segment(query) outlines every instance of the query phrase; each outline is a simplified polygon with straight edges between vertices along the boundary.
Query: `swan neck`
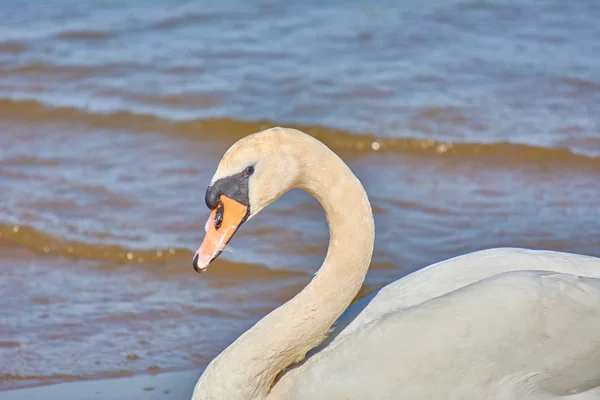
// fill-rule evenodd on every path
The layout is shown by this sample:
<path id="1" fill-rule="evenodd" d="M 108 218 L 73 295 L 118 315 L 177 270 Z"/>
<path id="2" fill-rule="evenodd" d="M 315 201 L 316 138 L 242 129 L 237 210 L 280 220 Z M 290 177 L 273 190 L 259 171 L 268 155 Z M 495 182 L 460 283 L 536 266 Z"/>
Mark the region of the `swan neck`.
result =
<path id="1" fill-rule="evenodd" d="M 320 344 L 335 321 L 350 304 L 361 288 L 371 260 L 374 241 L 374 224 L 371 207 L 363 186 L 343 161 L 323 144 L 309 137 L 310 143 L 295 147 L 299 153 L 294 156 L 301 160 L 300 175 L 296 185 L 311 194 L 320 202 L 326 214 L 330 235 L 329 247 L 324 262 L 309 284 L 293 298 L 263 318 L 212 361 L 198 383 L 196 391 L 202 386 L 202 391 L 214 390 L 214 396 L 196 397 L 192 399 L 266 399 L 272 385 L 278 374 L 292 364 L 301 361 L 308 351 Z"/>

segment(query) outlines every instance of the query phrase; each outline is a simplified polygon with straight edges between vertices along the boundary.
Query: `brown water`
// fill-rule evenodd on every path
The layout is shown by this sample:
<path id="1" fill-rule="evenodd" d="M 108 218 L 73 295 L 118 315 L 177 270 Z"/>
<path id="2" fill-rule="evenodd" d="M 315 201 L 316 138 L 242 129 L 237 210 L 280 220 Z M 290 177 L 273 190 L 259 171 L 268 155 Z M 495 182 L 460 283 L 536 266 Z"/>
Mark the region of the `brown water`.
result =
<path id="1" fill-rule="evenodd" d="M 478 249 L 508 245 L 562 250 L 600 255 L 600 2 L 533 1 L 491 2 L 442 1 L 312 2 L 296 6 L 282 0 L 251 2 L 230 0 L 211 6 L 186 2 L 81 2 L 61 0 L 50 5 L 9 0 L 0 4 L 0 389 L 178 369 L 200 368 L 257 319 L 298 292 L 319 266 L 329 239 L 323 213 L 317 203 L 301 191 L 290 193 L 243 227 L 232 243 L 234 251 L 223 254 L 206 275 L 192 271 L 191 257 L 201 240 L 207 213 L 203 194 L 222 153 L 239 137 L 275 124 L 299 127 L 321 139 L 346 160 L 365 185 L 375 210 L 377 233 L 374 262 L 361 296 L 429 263 Z"/>

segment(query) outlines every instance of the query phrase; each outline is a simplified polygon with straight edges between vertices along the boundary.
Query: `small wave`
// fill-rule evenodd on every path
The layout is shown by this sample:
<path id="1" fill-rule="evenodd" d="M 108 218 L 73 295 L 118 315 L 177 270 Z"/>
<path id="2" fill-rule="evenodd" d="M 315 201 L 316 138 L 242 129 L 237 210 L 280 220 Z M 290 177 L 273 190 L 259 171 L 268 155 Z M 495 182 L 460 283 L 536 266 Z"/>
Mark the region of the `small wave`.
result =
<path id="1" fill-rule="evenodd" d="M 69 80 L 78 79 L 100 75 L 122 74 L 132 70 L 142 70 L 148 66 L 137 64 L 130 64 L 124 63 L 120 64 L 94 65 L 60 65 L 44 63 L 30 63 L 25 65 L 9 67 L 3 67 L 2 72 L 16 77 L 20 76 L 24 76 L 28 77 L 34 75 L 37 77 L 43 76 L 62 77 L 68 78 Z M 3 99 L 11 102 L 12 100 Z"/>
<path id="2" fill-rule="evenodd" d="M 524 144 L 504 142 L 489 143 L 449 142 L 427 139 L 405 137 L 397 138 L 380 137 L 367 133 L 357 133 L 315 125 L 285 124 L 297 128 L 317 138 L 336 151 L 359 154 L 377 152 L 407 153 L 420 156 L 450 157 L 460 160 L 481 160 L 487 164 L 512 167 L 527 164 L 539 164 L 550 167 L 554 166 L 589 167 L 600 171 L 600 158 L 574 152 L 566 148 L 551 148 Z M 211 138 L 217 140 L 235 141 L 250 133 L 262 130 L 279 124 L 269 121 L 256 121 L 221 118 L 177 121 L 163 118 L 148 114 L 139 114 L 128 111 L 120 111 L 109 113 L 99 113 L 68 107 L 49 107 L 42 103 L 34 100 L 14 100 L 5 98 L 0 100 L 0 118 L 42 122 L 65 121 L 79 122 L 98 128 L 117 128 L 137 132 L 155 132 L 183 136 L 191 140 Z"/>
<path id="3" fill-rule="evenodd" d="M 68 40 L 76 40 L 87 41 L 104 40 L 109 38 L 113 36 L 110 32 L 100 31 L 76 30 L 78 31 L 69 31 L 61 32 L 53 36 L 57 39 Z"/>
<path id="4" fill-rule="evenodd" d="M 7 373 L 9 374 L 0 375 L 0 383 L 3 383 L 11 381 L 43 381 L 52 380 L 71 381 L 91 379 L 84 376 L 64 374 L 56 374 L 44 376 L 45 375 L 23 375 L 13 374 Z"/>
<path id="5" fill-rule="evenodd" d="M 25 43 L 13 41 L 8 41 L 10 42 L 0 42 L 0 53 L 3 53 L 15 55 L 20 54 L 26 51 L 29 47 L 29 45 Z"/>
<path id="6" fill-rule="evenodd" d="M 0 348 L 18 348 L 22 347 L 22 343 L 21 343 L 17 341 L 9 341 L 3 340 L 5 341 L 0 340 Z"/>
<path id="7" fill-rule="evenodd" d="M 115 371 L 86 375 L 57 374 L 43 375 L 24 375 L 8 373 L 0 375 L 0 389 L 5 390 L 18 389 L 45 385 L 57 383 L 107 379 L 130 377 L 134 375 L 133 371 L 128 371 Z"/>
<path id="8" fill-rule="evenodd" d="M 179 28 L 186 25 L 200 23 L 205 23 L 215 19 L 219 17 L 219 15 L 212 14 L 206 13 L 191 13 L 189 14 L 184 14 L 175 16 L 171 16 L 158 21 L 151 24 L 150 28 L 158 30 L 166 30 L 170 29 Z"/>
<path id="9" fill-rule="evenodd" d="M 560 80 L 564 83 L 579 90 L 596 92 L 600 87 L 598 83 L 588 80 L 580 78 L 570 77 L 565 77 Z"/>
<path id="10" fill-rule="evenodd" d="M 249 15 L 241 11 L 227 11 L 226 13 L 218 12 L 211 12 L 207 11 L 205 12 L 185 12 L 175 15 L 168 16 L 160 20 L 154 22 L 148 27 L 153 30 L 165 30 L 182 28 L 188 25 L 207 23 L 213 21 L 228 19 L 229 21 L 234 20 L 240 20 L 247 19 Z"/>
<path id="11" fill-rule="evenodd" d="M 175 274 L 188 274 L 192 271 L 191 262 L 194 253 L 188 249 L 182 248 L 147 249 L 131 249 L 116 245 L 93 244 L 59 238 L 26 225 L 11 225 L 0 223 L 0 246 L 24 248 L 34 253 L 46 256 L 61 256 L 74 259 L 83 259 L 104 262 L 105 268 L 112 269 L 121 265 L 143 265 L 144 269 L 154 266 L 153 271 L 170 275 Z M 220 257 L 211 269 L 211 274 L 206 276 L 221 279 L 231 277 L 236 279 L 245 278 L 252 280 L 259 280 L 306 276 L 307 274 L 298 271 L 278 270 L 271 269 L 263 265 L 232 262 Z"/>
<path id="12" fill-rule="evenodd" d="M 0 161 L 0 165 L 6 164 L 14 166 L 29 166 L 34 165 L 42 167 L 49 167 L 56 166 L 60 165 L 60 160 L 57 158 L 42 158 L 32 155 L 18 155 L 6 158 Z"/>
<path id="13" fill-rule="evenodd" d="M 140 250 L 130 249 L 115 245 L 90 244 L 71 240 L 66 240 L 24 225 L 9 225 L 0 223 L 0 240 L 6 245 L 25 248 L 35 253 L 51 255 L 58 255 L 70 258 L 106 261 L 116 264 L 130 264 L 139 263 L 164 264 L 186 260 L 190 262 L 193 253 L 186 249 L 171 248 L 151 250 Z"/>

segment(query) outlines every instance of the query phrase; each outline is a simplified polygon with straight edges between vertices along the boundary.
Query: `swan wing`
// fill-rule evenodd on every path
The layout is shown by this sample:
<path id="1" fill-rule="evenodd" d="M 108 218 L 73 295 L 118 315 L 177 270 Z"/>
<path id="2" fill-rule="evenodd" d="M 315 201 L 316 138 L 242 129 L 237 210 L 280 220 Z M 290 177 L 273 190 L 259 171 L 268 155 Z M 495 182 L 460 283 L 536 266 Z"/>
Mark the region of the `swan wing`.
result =
<path id="1" fill-rule="evenodd" d="M 568 395 L 575 399 L 591 398 L 585 393 L 597 393 L 600 380 L 600 279 L 547 271 L 512 271 L 493 276 L 403 310 L 384 314 L 336 340 L 301 366 L 282 378 L 273 390 L 274 398 L 308 399 L 553 399 Z"/>
<path id="2" fill-rule="evenodd" d="M 505 272 L 527 270 L 551 271 L 587 277 L 600 278 L 600 258 L 563 252 L 514 248 L 493 248 L 465 254 L 427 266 L 391 283 L 348 308 L 337 322 L 332 333 L 324 344 L 328 344 L 350 333 L 355 329 L 393 311 L 399 311 L 453 291 L 486 278 Z"/>

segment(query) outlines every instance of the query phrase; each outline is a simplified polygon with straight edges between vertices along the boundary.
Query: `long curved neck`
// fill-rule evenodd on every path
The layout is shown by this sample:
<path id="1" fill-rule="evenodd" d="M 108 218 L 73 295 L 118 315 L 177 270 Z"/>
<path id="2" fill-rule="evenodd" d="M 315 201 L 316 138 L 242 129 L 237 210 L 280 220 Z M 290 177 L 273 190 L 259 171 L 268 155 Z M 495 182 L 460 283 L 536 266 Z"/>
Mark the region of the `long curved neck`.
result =
<path id="1" fill-rule="evenodd" d="M 332 325 L 349 305 L 358 292 L 366 275 L 372 256 L 374 240 L 374 224 L 371 207 L 362 185 L 342 160 L 324 145 L 309 137 L 310 142 L 299 155 L 303 172 L 298 185 L 314 196 L 322 205 L 326 213 L 330 234 L 330 243 L 324 263 L 310 283 L 296 296 L 263 318 L 211 362 L 198 382 L 192 400 L 208 399 L 221 400 L 235 399 L 254 400 L 265 399 L 277 374 L 288 366 L 303 359 L 308 351 L 321 343 Z"/>

